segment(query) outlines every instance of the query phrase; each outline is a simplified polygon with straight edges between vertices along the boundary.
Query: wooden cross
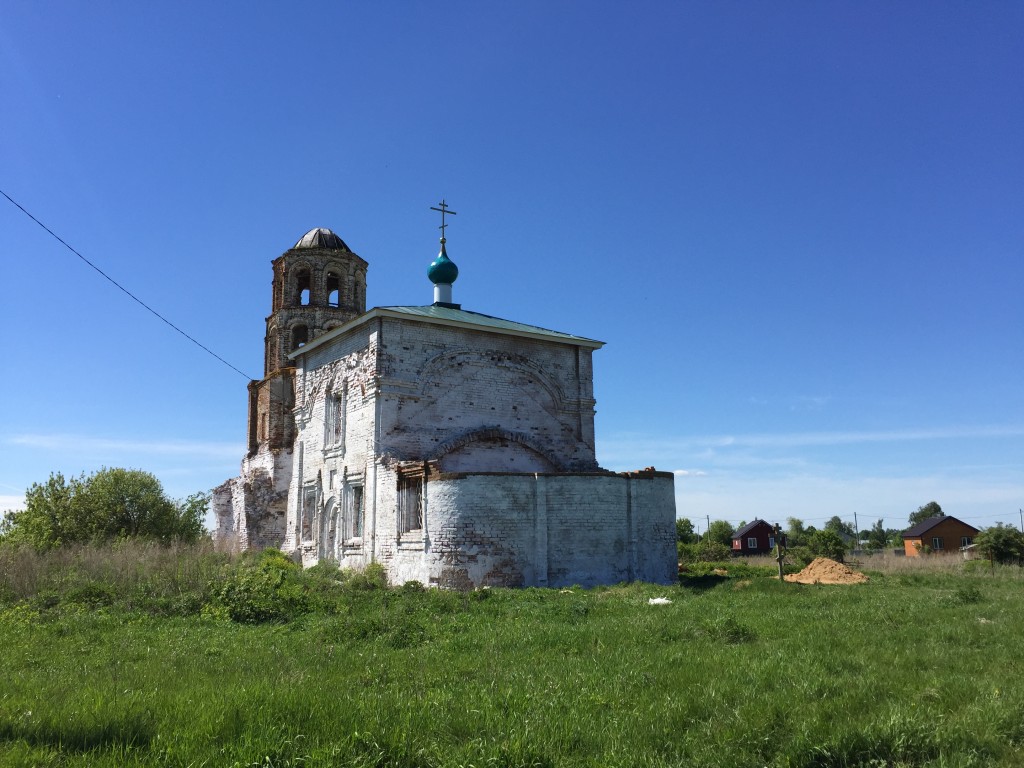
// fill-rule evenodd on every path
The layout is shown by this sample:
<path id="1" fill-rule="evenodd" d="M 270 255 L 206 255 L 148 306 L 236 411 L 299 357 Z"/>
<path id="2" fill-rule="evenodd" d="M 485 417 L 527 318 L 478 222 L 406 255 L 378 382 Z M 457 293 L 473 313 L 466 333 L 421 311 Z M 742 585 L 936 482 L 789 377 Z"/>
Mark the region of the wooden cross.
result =
<path id="1" fill-rule="evenodd" d="M 440 207 L 431 207 L 430 209 L 441 213 L 442 224 L 439 227 L 442 232 L 441 239 L 443 243 L 445 240 L 445 228 L 448 226 L 445 222 L 445 215 L 458 215 L 455 211 L 448 210 L 447 202 L 443 199 L 439 204 Z"/>

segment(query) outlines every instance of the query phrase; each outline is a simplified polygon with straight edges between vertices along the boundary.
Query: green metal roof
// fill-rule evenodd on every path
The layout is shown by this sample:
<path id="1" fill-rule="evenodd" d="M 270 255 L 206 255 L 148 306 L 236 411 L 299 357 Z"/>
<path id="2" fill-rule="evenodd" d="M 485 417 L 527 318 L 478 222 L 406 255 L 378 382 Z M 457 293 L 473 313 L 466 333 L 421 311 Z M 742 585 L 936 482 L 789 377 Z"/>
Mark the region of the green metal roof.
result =
<path id="1" fill-rule="evenodd" d="M 434 305 L 423 306 L 403 306 L 381 307 L 380 309 L 387 312 L 446 323 L 475 326 L 484 329 L 532 337 L 545 338 L 597 348 L 603 346 L 604 342 L 504 319 L 466 310 Z"/>

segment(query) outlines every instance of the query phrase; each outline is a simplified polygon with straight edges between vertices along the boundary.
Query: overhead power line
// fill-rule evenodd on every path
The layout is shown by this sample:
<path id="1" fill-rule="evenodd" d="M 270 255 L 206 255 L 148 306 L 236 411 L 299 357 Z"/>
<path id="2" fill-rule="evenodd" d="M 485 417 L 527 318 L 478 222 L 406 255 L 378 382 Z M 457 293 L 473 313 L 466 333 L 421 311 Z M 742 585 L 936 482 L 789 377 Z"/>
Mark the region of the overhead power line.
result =
<path id="1" fill-rule="evenodd" d="M 55 233 L 47 226 L 0 188 L 0 193 L 9 201 L 66 248 L 112 284 L 168 326 L 226 366 L 242 376 L 247 380 L 251 380 L 249 376 L 228 362 L 190 335 L 162 315 L 116 281 Z"/>

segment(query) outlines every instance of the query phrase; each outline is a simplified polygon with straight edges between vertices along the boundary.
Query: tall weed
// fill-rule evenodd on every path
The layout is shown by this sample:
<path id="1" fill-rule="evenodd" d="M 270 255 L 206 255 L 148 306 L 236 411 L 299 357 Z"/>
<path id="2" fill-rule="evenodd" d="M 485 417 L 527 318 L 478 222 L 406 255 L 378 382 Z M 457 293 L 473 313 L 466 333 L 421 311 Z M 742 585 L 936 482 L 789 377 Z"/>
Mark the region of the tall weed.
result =
<path id="1" fill-rule="evenodd" d="M 52 608 L 62 603 L 116 605 L 129 610 L 139 610 L 164 615 L 185 615 L 195 613 L 210 599 L 212 586 L 228 561 L 228 556 L 215 552 L 210 543 L 162 545 L 153 541 L 126 540 L 104 545 L 72 545 L 40 553 L 28 548 L 0 546 L 0 604 L 32 600 Z"/>

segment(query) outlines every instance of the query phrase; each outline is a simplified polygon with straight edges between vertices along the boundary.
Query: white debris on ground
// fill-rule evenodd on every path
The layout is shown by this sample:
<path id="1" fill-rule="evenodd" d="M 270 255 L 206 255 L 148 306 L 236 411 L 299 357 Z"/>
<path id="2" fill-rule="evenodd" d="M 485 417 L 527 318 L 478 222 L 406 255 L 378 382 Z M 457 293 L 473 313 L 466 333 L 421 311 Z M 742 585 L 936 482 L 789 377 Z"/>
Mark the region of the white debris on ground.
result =
<path id="1" fill-rule="evenodd" d="M 672 600 L 662 597 L 658 597 L 654 598 L 649 598 L 648 602 L 649 605 L 667 605 L 672 603 Z"/>

